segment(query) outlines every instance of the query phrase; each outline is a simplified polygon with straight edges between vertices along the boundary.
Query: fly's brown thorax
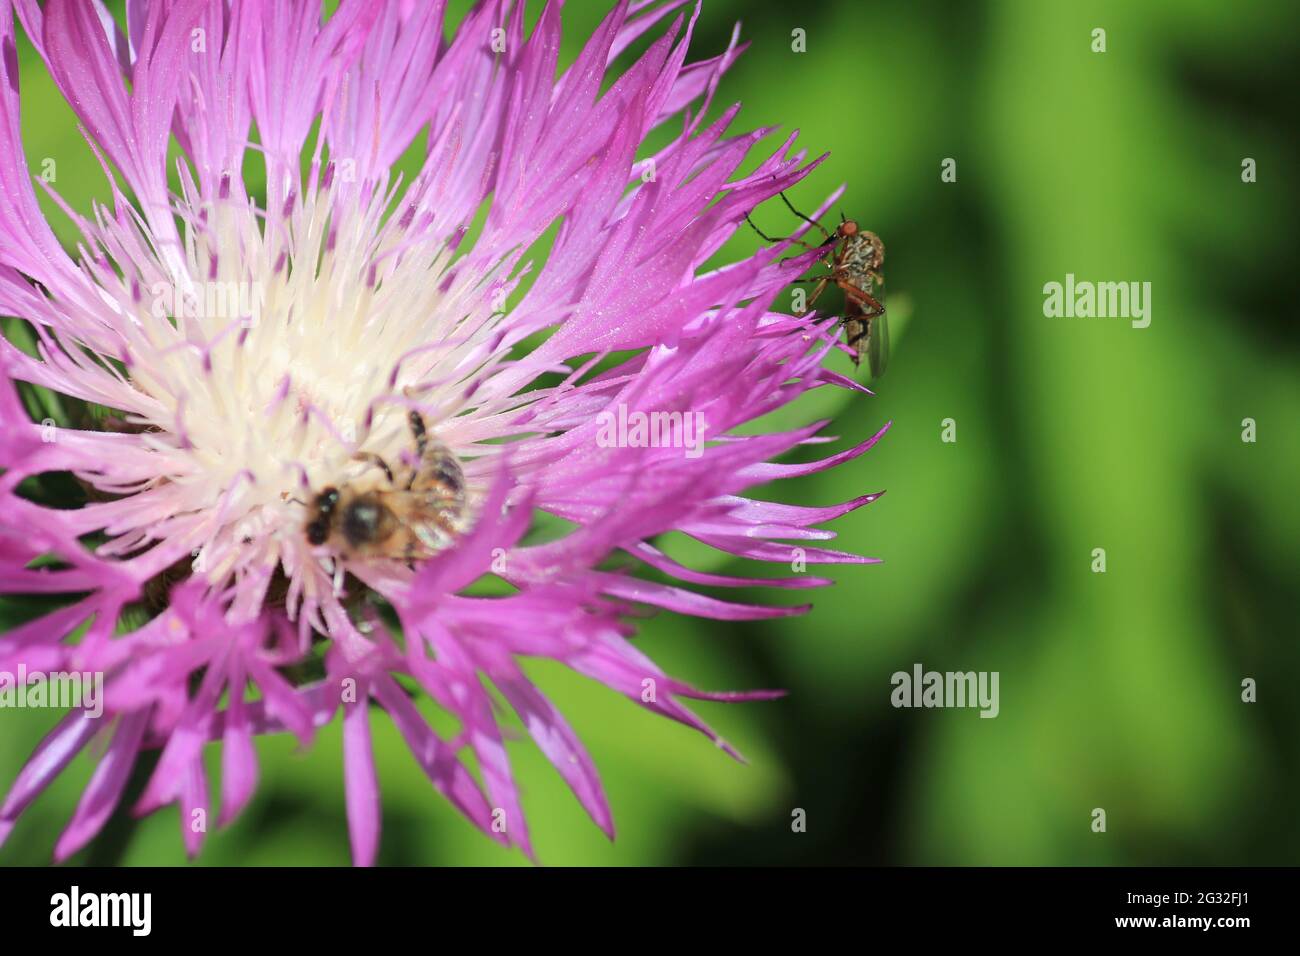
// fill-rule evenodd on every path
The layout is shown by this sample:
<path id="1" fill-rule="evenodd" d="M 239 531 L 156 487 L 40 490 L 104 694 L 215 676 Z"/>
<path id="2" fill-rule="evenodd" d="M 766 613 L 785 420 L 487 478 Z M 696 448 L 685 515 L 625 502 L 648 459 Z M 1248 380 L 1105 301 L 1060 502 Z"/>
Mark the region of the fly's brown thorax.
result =
<path id="1" fill-rule="evenodd" d="M 864 275 L 878 269 L 883 262 L 884 248 L 878 237 L 874 233 L 863 231 L 842 239 L 837 266 L 846 272 L 856 275 Z"/>

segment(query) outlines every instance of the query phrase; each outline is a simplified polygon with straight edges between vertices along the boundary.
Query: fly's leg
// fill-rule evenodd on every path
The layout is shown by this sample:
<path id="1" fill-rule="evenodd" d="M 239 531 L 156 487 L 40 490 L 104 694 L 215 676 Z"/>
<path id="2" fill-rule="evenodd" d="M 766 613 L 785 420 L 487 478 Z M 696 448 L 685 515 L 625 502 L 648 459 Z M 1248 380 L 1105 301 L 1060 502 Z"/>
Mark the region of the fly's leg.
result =
<path id="1" fill-rule="evenodd" d="M 857 314 L 848 318 L 845 323 L 849 336 L 848 345 L 854 346 L 855 366 L 864 350 L 867 354 L 872 378 L 877 379 L 883 374 L 888 362 L 889 345 L 884 306 L 875 297 L 847 281 L 840 281 L 840 285 L 844 290 L 849 304 L 857 310 Z M 855 333 L 854 323 L 861 325 L 861 331 Z M 864 346 L 860 349 L 856 347 L 858 342 L 865 340 Z M 871 311 L 866 311 L 864 307 L 869 307 Z"/>
<path id="2" fill-rule="evenodd" d="M 787 240 L 809 250 L 820 248 L 833 244 L 837 239 L 837 235 L 829 230 L 820 222 L 804 214 L 795 208 L 783 191 L 779 195 L 791 212 L 801 219 L 818 228 L 825 237 L 824 241 L 814 246 L 802 240 L 791 237 Z M 766 241 L 773 243 L 786 240 L 777 240 L 761 232 L 746 213 L 746 220 L 758 235 Z"/>
<path id="3" fill-rule="evenodd" d="M 870 311 L 863 311 L 862 318 L 868 321 L 885 313 L 885 307 L 870 293 L 843 279 L 836 279 L 837 284 L 845 293 L 850 304 L 855 304 L 859 307 L 865 306 L 869 307 Z"/>
<path id="4" fill-rule="evenodd" d="M 790 210 L 798 217 L 820 229 L 826 238 L 827 242 L 833 241 L 835 236 L 818 221 L 813 219 L 797 210 L 782 191 L 779 195 Z"/>
<path id="5" fill-rule="evenodd" d="M 783 240 L 769 236 L 759 229 L 747 212 L 744 218 L 756 234 L 758 234 L 764 241 L 775 244 Z"/>
<path id="6" fill-rule="evenodd" d="M 808 250 L 816 248 L 802 240 L 791 237 L 787 239 L 770 237 L 760 230 L 747 213 L 745 216 L 747 222 L 756 233 L 764 240 L 772 244 L 788 241 L 799 245 Z"/>
<path id="7" fill-rule="evenodd" d="M 816 283 L 815 287 L 811 295 L 804 304 L 804 311 L 808 311 L 815 302 L 832 280 L 832 276 L 825 276 L 818 278 L 803 278 L 791 280 L 790 284 L 809 283 Z"/>
<path id="8" fill-rule="evenodd" d="M 831 277 L 827 276 L 820 279 L 814 289 L 807 303 L 808 306 L 813 305 L 830 283 Z"/>
<path id="9" fill-rule="evenodd" d="M 792 284 L 802 282 L 815 282 L 816 284 L 811 294 L 805 304 L 805 312 L 813 305 L 831 281 L 830 275 L 815 279 L 805 279 L 793 280 Z"/>

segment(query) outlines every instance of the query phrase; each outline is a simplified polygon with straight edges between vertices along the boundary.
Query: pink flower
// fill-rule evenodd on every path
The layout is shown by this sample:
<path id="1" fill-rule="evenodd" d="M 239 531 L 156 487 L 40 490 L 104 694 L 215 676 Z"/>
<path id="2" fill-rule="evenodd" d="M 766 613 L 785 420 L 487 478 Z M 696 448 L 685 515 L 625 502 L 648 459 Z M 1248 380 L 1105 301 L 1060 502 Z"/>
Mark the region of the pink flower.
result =
<path id="1" fill-rule="evenodd" d="M 348 0 L 326 21 L 308 0 L 129 0 L 126 37 L 95 0 L 0 0 L 0 310 L 31 323 L 33 354 L 0 339 L 0 591 L 63 595 L 61 608 L 0 635 L 0 668 L 105 674 L 104 719 L 73 711 L 40 745 L 0 806 L 0 843 L 21 812 L 99 734 L 99 765 L 54 853 L 60 861 L 90 842 L 116 808 L 138 754 L 162 750 L 136 814 L 179 802 L 187 852 L 199 852 L 210 798 L 200 753 L 211 740 L 222 743 L 219 824 L 236 818 L 257 786 L 253 735 L 289 731 L 305 743 L 342 709 L 347 810 L 355 862 L 371 864 L 378 849 L 381 804 L 369 733 L 381 710 L 397 725 L 434 787 L 494 839 L 532 851 L 488 685 L 496 686 L 596 823 L 613 837 L 612 816 L 593 762 L 557 708 L 522 673 L 521 658 L 549 657 L 725 745 L 682 701 L 770 698 L 775 692 L 709 694 L 666 675 L 629 642 L 634 605 L 723 620 L 761 619 L 806 611 L 717 600 L 689 586 L 812 588 L 828 582 L 802 573 L 757 580 L 703 573 L 675 563 L 653 541 L 676 530 L 730 556 L 789 565 L 869 560 L 816 545 L 834 534 L 817 527 L 876 497 L 818 509 L 745 498 L 748 488 L 848 463 L 876 440 L 805 465 L 772 460 L 819 437 L 824 421 L 772 434 L 738 429 L 821 385 L 863 389 L 821 365 L 837 341 L 834 319 L 776 314 L 769 304 L 815 254 L 784 262 L 777 247 L 709 272 L 701 268 L 752 209 L 812 171 L 790 137 L 749 176 L 735 171 L 768 130 L 728 137 L 736 106 L 710 126 L 701 121 L 739 45 L 701 63 L 684 61 L 695 17 L 681 2 L 619 4 L 556 81 L 560 5 L 550 3 L 528 37 L 520 4 L 480 2 L 446 43 L 438 4 Z M 14 11 L 104 162 L 133 191 L 82 219 L 76 257 L 65 254 L 39 210 L 19 137 Z M 20 397 L 32 385 L 111 412 L 99 421 L 33 421 Z M 81 507 L 52 508 L 17 493 L 26 477 L 71 471 L 88 491 Z M 305 533 L 326 487 L 377 495 L 384 508 L 358 509 L 342 497 L 323 545 Z M 416 685 L 461 722 L 455 739 L 436 736 L 408 695 Z M 649 30 L 663 31 L 633 67 L 599 92 L 612 59 Z M 428 149 L 419 175 L 403 184 L 389 169 L 423 129 Z M 443 452 L 441 478 L 418 453 L 413 411 Z M 666 123 L 681 131 L 659 154 L 637 157 L 647 134 Z M 265 197 L 240 177 L 250 150 L 266 167 Z M 558 220 L 561 224 L 545 261 L 529 262 L 528 250 Z M 166 149 L 173 134 L 184 154 L 169 186 Z M 469 587 L 489 574 L 507 583 L 490 596 Z M 418 474 L 435 492 L 405 490 Z M 650 581 L 644 567 L 682 584 Z"/>

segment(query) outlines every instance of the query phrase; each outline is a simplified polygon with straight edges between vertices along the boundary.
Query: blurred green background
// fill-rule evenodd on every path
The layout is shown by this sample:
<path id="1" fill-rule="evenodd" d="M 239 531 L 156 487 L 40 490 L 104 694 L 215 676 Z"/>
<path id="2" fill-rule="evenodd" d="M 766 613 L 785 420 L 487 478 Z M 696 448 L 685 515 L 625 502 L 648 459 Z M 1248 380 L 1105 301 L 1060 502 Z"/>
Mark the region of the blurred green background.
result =
<path id="1" fill-rule="evenodd" d="M 737 19 L 752 46 L 724 81 L 713 110 L 744 101 L 737 130 L 772 124 L 802 129 L 801 146 L 832 158 L 792 195 L 807 210 L 843 183 L 842 209 L 882 235 L 895 324 L 893 363 L 871 398 L 824 390 L 782 416 L 782 424 L 833 414 L 841 449 L 894 422 L 883 442 L 851 465 L 763 495 L 817 505 L 887 488 L 885 498 L 836 523 L 837 546 L 885 559 L 879 566 L 841 568 L 805 618 L 731 625 L 660 615 L 645 623 L 640 645 L 670 672 L 707 688 L 787 687 L 783 701 L 698 708 L 751 762 L 736 765 L 706 740 L 553 665 L 531 668 L 588 744 L 605 780 L 620 836 L 609 844 L 527 739 L 510 745 L 536 848 L 544 864 L 1300 864 L 1297 601 L 1300 572 L 1300 342 L 1291 302 L 1298 200 L 1292 90 L 1300 40 L 1294 3 L 1143 2 L 706 2 L 692 58 L 720 53 Z M 241 820 L 208 838 L 201 865 L 348 863 L 338 721 L 303 755 L 285 737 L 261 741 L 262 787 Z M 373 721 L 384 800 L 383 864 L 524 864 L 479 835 L 433 792 L 387 720 Z M 21 53 L 27 161 L 58 158 L 57 188 L 81 210 L 104 191 L 98 169 L 37 58 L 25 42 Z M 889 676 L 918 664 L 937 671 L 999 671 L 1001 714 L 989 721 L 972 710 L 894 710 Z M 1152 321 L 1044 318 L 1042 286 L 1070 273 L 1084 280 L 1152 282 Z M 184 863 L 174 807 L 137 822 L 120 813 L 77 863 Z M 0 854 L 0 865 L 44 863 L 93 766 L 83 757 L 25 815 Z M 0 744 L 0 786 L 7 787 L 55 715 L 7 712 Z M 565 10 L 567 64 L 606 8 L 583 1 Z M 776 201 L 754 214 L 769 234 L 791 231 L 795 219 Z M 753 251 L 759 240 L 742 229 L 717 260 Z M 1258 703 L 1242 703 L 1242 679 L 1258 681 Z M 1258 182 L 1242 183 L 1243 158 L 1257 160 Z M 1093 548 L 1106 549 L 1107 572 L 1092 573 Z M 944 159 L 956 159 L 957 182 L 940 181 Z M 1107 811 L 1107 832 L 1092 832 L 1093 808 Z M 1092 52 L 1092 30 L 1106 29 L 1107 52 Z M 1257 442 L 1242 442 L 1242 419 L 1257 422 Z M 952 418 L 958 440 L 941 442 L 941 422 Z M 791 50 L 794 29 L 806 30 L 806 53 Z M 807 832 L 792 832 L 794 809 L 806 811 Z"/>

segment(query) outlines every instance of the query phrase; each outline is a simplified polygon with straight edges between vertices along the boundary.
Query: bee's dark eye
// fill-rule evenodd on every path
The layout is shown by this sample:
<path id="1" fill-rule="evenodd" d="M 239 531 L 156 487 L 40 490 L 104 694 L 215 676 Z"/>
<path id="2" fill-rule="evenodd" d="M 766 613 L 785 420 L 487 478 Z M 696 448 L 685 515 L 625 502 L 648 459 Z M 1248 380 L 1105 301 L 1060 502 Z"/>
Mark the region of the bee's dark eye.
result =
<path id="1" fill-rule="evenodd" d="M 318 495 L 315 500 L 315 507 L 323 514 L 329 514 L 337 504 L 339 497 L 337 489 L 331 488 L 327 488 Z"/>
<path id="2" fill-rule="evenodd" d="M 320 545 L 324 543 L 328 536 L 328 527 L 324 521 L 317 520 L 310 523 L 306 529 L 306 535 L 310 544 L 315 545 Z"/>

